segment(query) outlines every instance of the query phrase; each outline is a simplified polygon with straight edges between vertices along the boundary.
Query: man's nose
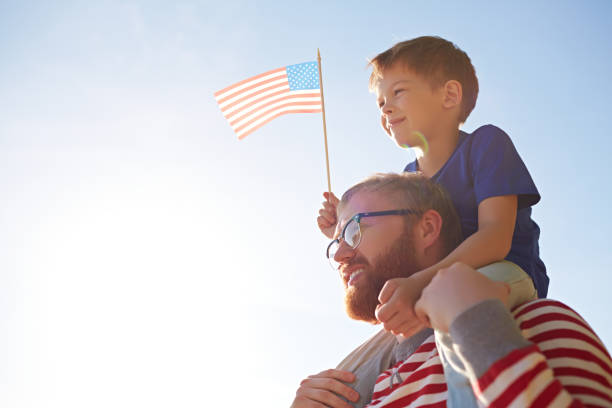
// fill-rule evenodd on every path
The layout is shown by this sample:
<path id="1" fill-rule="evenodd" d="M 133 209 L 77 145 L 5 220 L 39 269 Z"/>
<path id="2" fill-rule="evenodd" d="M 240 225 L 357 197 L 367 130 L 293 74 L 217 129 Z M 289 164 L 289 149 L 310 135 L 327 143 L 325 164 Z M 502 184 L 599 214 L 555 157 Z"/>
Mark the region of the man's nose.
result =
<path id="1" fill-rule="evenodd" d="M 354 256 L 355 250 L 342 239 L 339 242 L 338 249 L 334 255 L 334 259 L 337 263 L 341 264 L 345 263 Z"/>

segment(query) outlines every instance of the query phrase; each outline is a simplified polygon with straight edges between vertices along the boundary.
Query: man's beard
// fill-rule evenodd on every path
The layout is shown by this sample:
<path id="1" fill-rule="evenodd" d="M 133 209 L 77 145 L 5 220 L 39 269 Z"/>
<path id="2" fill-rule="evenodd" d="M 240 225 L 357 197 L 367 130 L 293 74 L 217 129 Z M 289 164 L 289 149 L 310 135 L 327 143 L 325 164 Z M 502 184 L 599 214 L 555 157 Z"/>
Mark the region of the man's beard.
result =
<path id="1" fill-rule="evenodd" d="M 345 292 L 345 303 L 347 314 L 353 319 L 366 321 L 374 324 L 378 323 L 375 314 L 379 294 L 386 281 L 393 278 L 408 277 L 419 270 L 415 262 L 415 251 L 410 231 L 406 230 L 385 254 L 378 256 L 371 265 L 364 269 L 356 286 L 349 286 Z M 361 259 L 355 259 L 352 263 L 362 263 Z"/>

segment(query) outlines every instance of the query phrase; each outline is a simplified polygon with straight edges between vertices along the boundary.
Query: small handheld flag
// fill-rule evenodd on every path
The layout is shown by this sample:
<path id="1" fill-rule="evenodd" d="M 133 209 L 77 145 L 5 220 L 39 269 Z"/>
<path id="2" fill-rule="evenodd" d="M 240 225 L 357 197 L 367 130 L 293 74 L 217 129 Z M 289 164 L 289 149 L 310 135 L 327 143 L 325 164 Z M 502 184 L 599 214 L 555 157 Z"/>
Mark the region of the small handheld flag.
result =
<path id="1" fill-rule="evenodd" d="M 275 118 L 285 114 L 294 113 L 317 113 L 322 111 L 322 103 L 318 65 L 317 61 L 313 61 L 284 67 L 269 71 L 248 79 L 239 82 L 215 93 L 214 95 L 223 114 L 240 140 L 241 139 Z"/>

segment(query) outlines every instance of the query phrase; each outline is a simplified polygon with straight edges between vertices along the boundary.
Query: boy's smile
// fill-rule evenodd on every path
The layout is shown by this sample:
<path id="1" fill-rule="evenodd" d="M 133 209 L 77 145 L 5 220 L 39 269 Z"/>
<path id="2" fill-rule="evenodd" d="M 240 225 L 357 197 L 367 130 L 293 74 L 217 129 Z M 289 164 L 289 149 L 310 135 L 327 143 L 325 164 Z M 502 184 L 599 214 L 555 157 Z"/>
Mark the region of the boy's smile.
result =
<path id="1" fill-rule="evenodd" d="M 395 141 L 399 147 L 418 147 L 423 149 L 426 142 L 422 137 L 429 139 L 435 134 L 444 110 L 443 108 L 444 92 L 443 87 L 433 90 L 430 82 L 406 68 L 400 63 L 396 63 L 384 70 L 383 74 L 375 86 L 377 101 L 381 114 L 381 124 L 385 130 Z"/>

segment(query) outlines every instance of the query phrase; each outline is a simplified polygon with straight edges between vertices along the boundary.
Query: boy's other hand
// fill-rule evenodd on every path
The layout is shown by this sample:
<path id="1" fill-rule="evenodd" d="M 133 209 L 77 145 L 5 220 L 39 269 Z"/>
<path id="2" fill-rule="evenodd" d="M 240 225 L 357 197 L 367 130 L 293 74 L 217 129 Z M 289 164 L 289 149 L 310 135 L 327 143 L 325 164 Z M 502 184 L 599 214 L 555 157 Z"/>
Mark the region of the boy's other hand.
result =
<path id="1" fill-rule="evenodd" d="M 414 305 L 421 295 L 423 285 L 420 276 L 413 275 L 406 278 L 396 278 L 387 281 L 383 287 L 379 295 L 379 304 L 376 309 L 375 313 L 377 318 L 383 325 L 386 330 L 396 335 L 400 334 L 406 337 L 412 336 L 427 327 L 415 314 Z"/>
<path id="2" fill-rule="evenodd" d="M 335 230 L 337 221 L 337 217 L 336 213 L 337 207 L 339 200 L 333 193 L 324 192 L 323 195 L 326 200 L 322 203 L 322 207 L 319 211 L 319 215 L 317 218 L 317 223 L 319 228 L 324 235 L 332 240 Z"/>

